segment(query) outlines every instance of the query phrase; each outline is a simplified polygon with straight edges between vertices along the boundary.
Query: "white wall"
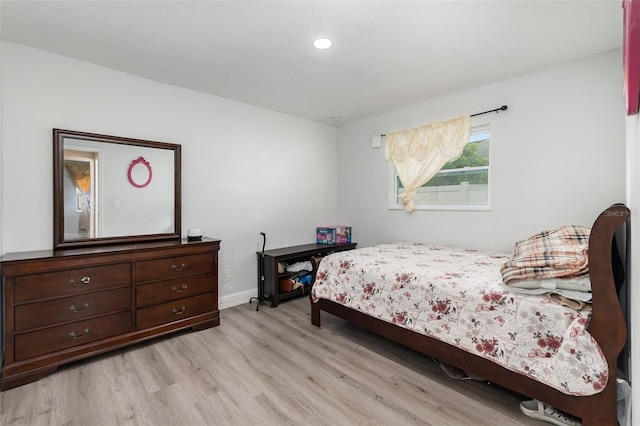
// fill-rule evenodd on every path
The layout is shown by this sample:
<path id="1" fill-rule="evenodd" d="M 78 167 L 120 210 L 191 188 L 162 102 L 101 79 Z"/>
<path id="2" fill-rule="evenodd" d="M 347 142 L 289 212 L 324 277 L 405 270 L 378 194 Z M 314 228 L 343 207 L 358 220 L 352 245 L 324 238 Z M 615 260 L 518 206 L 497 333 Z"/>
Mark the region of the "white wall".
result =
<path id="1" fill-rule="evenodd" d="M 352 225 L 354 240 L 363 246 L 392 241 L 413 241 L 511 252 L 514 242 L 541 230 L 568 224 L 591 226 L 597 215 L 612 203 L 625 201 L 625 125 L 622 98 L 622 51 L 616 50 L 604 54 L 438 99 L 340 127 L 338 134 L 339 175 L 338 214 L 340 224 Z M 410 213 L 388 210 L 388 167 L 384 157 L 384 148 L 371 148 L 372 135 L 413 127 L 456 116 L 496 108 L 504 104 L 509 106 L 508 111 L 473 117 L 472 125 L 489 123 L 491 128 L 491 211 L 417 211 Z"/>
<path id="2" fill-rule="evenodd" d="M 640 168 L 640 115 L 635 115 L 627 118 L 627 139 L 627 192 L 626 203 L 631 212 L 630 243 L 628 248 L 627 261 L 628 270 L 627 275 L 630 286 L 630 306 L 640 306 L 640 292 L 637 287 L 636 281 L 640 280 L 640 223 Z M 640 339 L 633 335 L 632 330 L 640 329 L 640 312 L 636 309 L 630 309 L 630 327 L 627 334 L 631 336 L 631 377 L 632 383 L 635 377 L 640 377 Z M 636 390 L 632 392 L 632 407 L 640 407 L 640 391 Z M 640 424 L 640 415 L 636 412 L 634 424 Z"/>
<path id="3" fill-rule="evenodd" d="M 201 227 L 205 235 L 221 239 L 220 270 L 231 269 L 231 282 L 220 284 L 221 306 L 247 301 L 256 291 L 256 251 L 260 245 L 259 231 L 267 233 L 267 249 L 314 242 L 316 224 L 334 223 L 336 218 L 337 152 L 335 127 L 164 84 L 83 62 L 2 41 L 2 99 L 4 103 L 2 137 L 2 224 L 0 228 L 3 253 L 52 248 L 52 129 L 57 128 L 182 144 L 182 227 L 184 235 L 188 227 Z"/>

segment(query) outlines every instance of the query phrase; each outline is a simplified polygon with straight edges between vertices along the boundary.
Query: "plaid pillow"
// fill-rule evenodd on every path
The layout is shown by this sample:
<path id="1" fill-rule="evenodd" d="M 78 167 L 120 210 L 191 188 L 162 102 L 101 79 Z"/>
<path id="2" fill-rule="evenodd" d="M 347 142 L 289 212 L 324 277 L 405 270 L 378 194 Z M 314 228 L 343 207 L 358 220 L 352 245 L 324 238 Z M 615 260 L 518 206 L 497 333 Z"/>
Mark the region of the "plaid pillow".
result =
<path id="1" fill-rule="evenodd" d="M 527 279 L 572 278 L 582 277 L 588 274 L 588 249 L 590 228 L 579 226 L 563 226 L 558 228 L 536 234 L 525 240 L 517 242 L 514 247 L 513 256 L 500 268 L 504 284 L 510 284 Z"/>

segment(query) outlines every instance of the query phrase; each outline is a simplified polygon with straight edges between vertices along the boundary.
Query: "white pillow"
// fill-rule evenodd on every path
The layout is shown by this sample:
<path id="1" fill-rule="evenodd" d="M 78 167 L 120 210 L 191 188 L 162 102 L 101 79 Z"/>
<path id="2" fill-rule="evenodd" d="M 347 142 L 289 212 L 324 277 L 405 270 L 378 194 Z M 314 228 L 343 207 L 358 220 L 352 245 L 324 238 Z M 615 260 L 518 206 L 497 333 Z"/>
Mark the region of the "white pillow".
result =
<path id="1" fill-rule="evenodd" d="M 551 289 L 538 287 L 532 288 L 519 288 L 512 285 L 507 285 L 501 282 L 500 284 L 502 287 L 510 292 L 523 294 L 534 295 L 543 295 L 547 293 L 556 293 L 571 299 L 578 300 L 585 302 L 590 302 L 592 299 L 592 293 L 585 291 L 578 291 L 566 289 L 556 288 L 558 289 Z"/>
<path id="2" fill-rule="evenodd" d="M 557 278 L 537 280 L 535 279 L 518 281 L 509 285 L 509 287 L 514 287 L 524 289 L 546 289 L 547 291 L 559 289 L 563 289 L 584 292 L 591 292 L 591 285 L 589 277 L 587 276 L 577 279 L 559 279 Z"/>

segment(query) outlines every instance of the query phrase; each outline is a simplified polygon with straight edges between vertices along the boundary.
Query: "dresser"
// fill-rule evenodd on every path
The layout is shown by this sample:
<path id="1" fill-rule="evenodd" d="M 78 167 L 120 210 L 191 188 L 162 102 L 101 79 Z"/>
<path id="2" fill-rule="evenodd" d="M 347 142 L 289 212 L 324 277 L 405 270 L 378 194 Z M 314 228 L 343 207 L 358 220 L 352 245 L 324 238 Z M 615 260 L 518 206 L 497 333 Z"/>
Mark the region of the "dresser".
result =
<path id="1" fill-rule="evenodd" d="M 5 254 L 0 260 L 2 280 L 3 354 L 0 382 L 0 389 L 4 390 L 37 380 L 57 369 L 60 365 L 189 328 L 199 330 L 219 325 L 220 321 L 218 305 L 218 264 L 219 240 L 205 238 L 196 242 L 178 241 L 142 243 L 62 250 L 51 250 Z"/>

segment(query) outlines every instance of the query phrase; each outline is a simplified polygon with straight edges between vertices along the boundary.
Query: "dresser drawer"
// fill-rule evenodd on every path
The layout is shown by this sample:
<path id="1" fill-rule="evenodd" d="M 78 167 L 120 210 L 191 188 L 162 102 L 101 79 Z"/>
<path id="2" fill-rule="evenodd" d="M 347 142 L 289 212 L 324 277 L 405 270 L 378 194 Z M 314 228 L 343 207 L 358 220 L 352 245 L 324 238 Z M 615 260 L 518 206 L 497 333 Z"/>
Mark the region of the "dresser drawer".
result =
<path id="1" fill-rule="evenodd" d="M 217 295 L 212 293 L 202 295 L 178 300 L 146 308 L 136 310 L 137 330 L 148 328 L 204 313 L 214 310 L 217 306 Z"/>
<path id="2" fill-rule="evenodd" d="M 15 328 L 17 332 L 66 322 L 75 321 L 94 316 L 123 310 L 131 307 L 131 289 L 127 287 L 122 289 L 111 290 L 52 300 L 21 305 L 15 307 Z"/>
<path id="3" fill-rule="evenodd" d="M 209 273 L 162 281 L 136 286 L 136 307 L 142 307 L 154 305 L 214 291 L 215 285 L 213 274 Z"/>
<path id="4" fill-rule="evenodd" d="M 48 298 L 68 296 L 124 285 L 131 283 L 131 263 L 73 269 L 62 271 L 21 276 L 15 277 L 15 302 L 18 303 Z"/>
<path id="5" fill-rule="evenodd" d="M 15 335 L 15 360 L 18 361 L 72 347 L 77 346 L 126 333 L 131 331 L 131 316 L 130 311 L 101 317 L 22 334 Z"/>
<path id="6" fill-rule="evenodd" d="M 209 272 L 213 270 L 214 260 L 214 253 L 201 254 L 136 262 L 136 283 L 158 280 L 162 280 L 194 274 Z"/>

